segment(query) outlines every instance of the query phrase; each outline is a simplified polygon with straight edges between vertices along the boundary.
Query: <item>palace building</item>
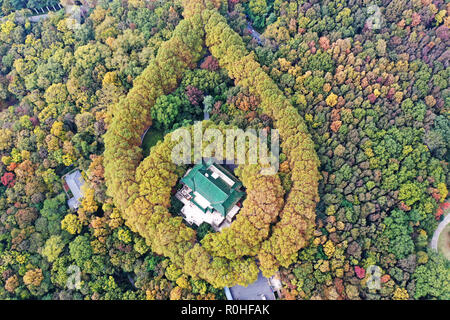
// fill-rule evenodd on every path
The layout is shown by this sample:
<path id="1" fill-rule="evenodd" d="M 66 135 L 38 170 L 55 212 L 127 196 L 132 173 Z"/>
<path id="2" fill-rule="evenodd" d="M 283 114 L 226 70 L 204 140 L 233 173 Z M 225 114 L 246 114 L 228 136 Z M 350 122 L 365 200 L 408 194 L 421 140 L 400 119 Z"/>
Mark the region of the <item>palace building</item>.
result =
<path id="1" fill-rule="evenodd" d="M 240 201 L 245 194 L 241 189 L 243 185 L 237 178 L 221 165 L 214 162 L 214 159 L 208 159 L 188 170 L 185 175 L 181 180 L 183 187 L 177 192 L 176 196 L 184 205 L 180 212 L 187 222 L 198 226 L 205 222 L 211 225 L 216 231 L 230 225 L 234 217 L 240 209 Z"/>

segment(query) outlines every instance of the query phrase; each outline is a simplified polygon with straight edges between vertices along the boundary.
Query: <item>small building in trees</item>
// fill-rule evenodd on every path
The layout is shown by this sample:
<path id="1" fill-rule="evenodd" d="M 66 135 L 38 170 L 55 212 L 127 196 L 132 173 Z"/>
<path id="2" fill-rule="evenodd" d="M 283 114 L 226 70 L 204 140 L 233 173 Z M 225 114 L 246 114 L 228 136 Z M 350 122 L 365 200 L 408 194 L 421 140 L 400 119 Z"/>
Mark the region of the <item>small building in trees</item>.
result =
<path id="1" fill-rule="evenodd" d="M 69 208 L 76 210 L 80 204 L 80 200 L 83 196 L 81 188 L 85 182 L 80 170 L 75 170 L 63 176 L 64 184 L 64 189 L 66 193 L 69 198 L 68 203 Z"/>
<path id="2" fill-rule="evenodd" d="M 212 159 L 208 159 L 188 170 L 184 177 L 180 180 L 183 186 L 175 195 L 184 205 L 181 210 L 181 214 L 189 224 L 195 224 L 199 226 L 204 222 L 208 223 L 217 231 L 231 224 L 232 220 L 240 209 L 240 201 L 245 194 L 242 190 L 242 183 L 232 174 L 226 169 Z"/>
<path id="3" fill-rule="evenodd" d="M 271 278 L 267 278 L 263 276 L 260 270 L 257 280 L 246 287 L 239 285 L 234 286 L 229 288 L 225 286 L 224 290 L 227 300 L 276 300 L 277 296 L 280 297 L 280 290 L 282 287 L 281 281 L 278 278 L 278 276 L 272 276 Z M 277 295 L 274 295 L 276 291 Z"/>

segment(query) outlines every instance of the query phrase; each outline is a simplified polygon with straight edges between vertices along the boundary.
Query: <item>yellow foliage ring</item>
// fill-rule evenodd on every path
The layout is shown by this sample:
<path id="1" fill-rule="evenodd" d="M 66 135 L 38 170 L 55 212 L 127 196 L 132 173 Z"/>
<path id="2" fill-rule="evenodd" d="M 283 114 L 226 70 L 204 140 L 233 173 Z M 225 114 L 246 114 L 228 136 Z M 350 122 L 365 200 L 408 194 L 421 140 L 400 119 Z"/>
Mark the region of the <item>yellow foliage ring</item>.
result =
<path id="1" fill-rule="evenodd" d="M 203 247 L 195 243 L 195 233 L 192 229 L 183 227 L 181 217 L 173 218 L 168 211 L 171 188 L 178 178 L 176 165 L 164 160 L 164 151 L 170 144 L 161 143 L 153 148 L 150 156 L 141 163 L 140 137 L 145 127 L 151 123 L 149 110 L 159 96 L 175 89 L 184 69 L 194 67 L 201 55 L 201 49 L 191 44 L 197 45 L 204 32 L 197 25 L 203 21 L 197 14 L 180 22 L 170 40 L 162 45 L 156 58 L 136 80 L 132 89 L 120 105 L 126 118 L 114 118 L 105 137 L 105 176 L 108 186 L 108 192 L 122 212 L 128 225 L 149 240 L 153 250 L 169 257 L 175 265 L 182 266 L 187 274 L 205 279 L 216 286 L 247 284 L 256 278 L 258 270 L 253 259 L 227 260 L 244 255 L 237 245 L 229 246 L 235 250 L 218 257 L 219 250 L 212 245 L 220 236 L 207 236 Z M 236 82 L 248 87 L 255 93 L 261 96 L 263 111 L 271 116 L 279 128 L 283 146 L 292 174 L 293 188 L 288 196 L 279 222 L 274 226 L 272 236 L 263 242 L 258 258 L 266 275 L 272 274 L 280 264 L 287 265 L 295 260 L 296 251 L 302 247 L 314 221 L 314 208 L 317 201 L 318 160 L 304 124 L 297 113 L 273 82 L 261 69 L 258 63 L 245 53 L 245 47 L 240 43 L 234 46 L 239 54 L 230 57 L 221 49 L 225 44 L 216 39 L 212 40 L 211 35 L 232 34 L 228 39 L 239 39 L 223 20 L 218 23 L 212 18 L 217 18 L 218 13 L 206 12 L 203 18 L 207 35 L 206 42 L 222 67 L 227 69 Z M 152 172 L 159 167 L 162 175 L 150 175 L 145 171 Z M 246 67 L 257 73 L 250 79 Z M 249 221 L 238 216 L 243 225 Z M 142 184 L 144 176 L 151 184 Z M 255 248 L 259 247 L 260 241 L 256 241 Z M 224 57 L 216 56 L 224 52 Z M 228 28 L 225 32 L 221 29 Z"/>
<path id="2" fill-rule="evenodd" d="M 172 217 L 168 210 L 173 189 L 180 175 L 184 172 L 186 168 L 176 166 L 171 159 L 171 151 L 177 142 L 172 141 L 172 134 L 168 133 L 164 139 L 151 149 L 150 155 L 142 161 L 136 171 L 136 182 L 138 186 L 139 194 L 125 210 L 124 216 L 127 217 L 127 224 L 142 235 L 156 253 L 170 257 L 172 261 L 182 268 L 184 264 L 183 254 L 189 256 L 189 252 L 194 246 L 196 236 L 193 230 L 180 223 L 181 217 Z M 201 242 L 205 244 L 206 253 L 214 258 L 221 257 L 228 259 L 221 261 L 227 263 L 231 260 L 239 261 L 243 256 L 256 256 L 259 251 L 260 245 L 269 235 L 270 226 L 276 219 L 283 204 L 283 190 L 278 175 L 266 176 L 260 174 L 261 166 L 250 164 L 238 166 L 237 171 L 244 175 L 243 183 L 248 195 L 236 220 L 230 227 L 223 230 L 219 233 L 210 234 Z M 223 130 L 233 128 L 229 126 L 218 126 L 209 121 L 202 122 L 202 129 L 216 129 Z M 214 279 L 208 276 L 209 270 L 204 268 L 197 276 L 214 282 Z M 169 235 L 163 225 L 177 226 Z M 172 250 L 175 243 L 183 247 L 185 251 Z M 269 190 L 270 194 L 263 195 L 261 190 Z M 183 128 L 192 131 L 193 126 Z M 250 258 L 246 263 L 251 263 L 256 266 Z M 220 245 L 227 241 L 227 246 Z"/>

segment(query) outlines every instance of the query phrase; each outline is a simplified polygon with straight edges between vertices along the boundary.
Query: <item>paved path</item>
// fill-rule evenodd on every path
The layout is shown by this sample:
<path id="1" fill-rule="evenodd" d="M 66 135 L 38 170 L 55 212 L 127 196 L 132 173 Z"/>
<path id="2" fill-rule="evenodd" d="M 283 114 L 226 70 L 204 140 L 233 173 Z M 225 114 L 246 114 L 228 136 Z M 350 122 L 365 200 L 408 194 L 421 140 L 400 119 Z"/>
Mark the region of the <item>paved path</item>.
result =
<path id="1" fill-rule="evenodd" d="M 37 22 L 43 19 L 49 18 L 48 17 L 48 11 L 47 13 L 39 15 L 28 16 L 27 18 L 28 18 L 30 22 Z M 6 21 L 7 17 L 2 17 L 1 19 L 0 17 L 0 22 L 2 22 Z M 56 11 L 52 11 L 50 12 L 54 12 Z"/>
<path id="2" fill-rule="evenodd" d="M 259 44 L 261 44 L 263 43 L 263 39 L 260 33 L 257 32 L 252 26 L 250 22 L 248 22 L 247 25 L 247 27 L 252 37 L 257 40 Z"/>
<path id="3" fill-rule="evenodd" d="M 141 145 L 142 145 L 144 138 L 149 129 L 153 126 L 151 124 L 145 131 L 142 135 L 141 138 Z"/>
<path id="4" fill-rule="evenodd" d="M 66 14 L 70 14 L 70 10 L 75 6 L 68 6 L 64 7 L 59 5 L 59 8 L 47 8 L 50 10 L 43 10 L 48 12 L 44 13 L 38 15 L 28 16 L 29 21 L 34 23 L 44 19 L 48 18 L 48 13 L 51 12 L 56 12 L 63 9 L 65 10 Z M 81 11 L 87 12 L 90 8 L 86 5 L 80 5 L 82 6 L 77 6 L 75 7 L 79 7 Z M 2 17 L 1 19 L 0 17 L 0 22 L 5 22 L 7 17 Z M 50 6 L 53 7 L 55 6 Z M 31 10 L 33 9 L 28 9 Z"/>
<path id="5" fill-rule="evenodd" d="M 41 20 L 48 18 L 48 13 L 45 14 L 33 16 L 28 17 L 29 21 L 32 22 L 39 22 Z"/>
<path id="6" fill-rule="evenodd" d="M 450 223 L 450 214 L 447 214 L 443 221 L 440 222 L 438 226 L 433 235 L 431 242 L 431 248 L 437 251 L 438 241 L 439 237 L 441 233 L 447 225 L 448 224 Z"/>

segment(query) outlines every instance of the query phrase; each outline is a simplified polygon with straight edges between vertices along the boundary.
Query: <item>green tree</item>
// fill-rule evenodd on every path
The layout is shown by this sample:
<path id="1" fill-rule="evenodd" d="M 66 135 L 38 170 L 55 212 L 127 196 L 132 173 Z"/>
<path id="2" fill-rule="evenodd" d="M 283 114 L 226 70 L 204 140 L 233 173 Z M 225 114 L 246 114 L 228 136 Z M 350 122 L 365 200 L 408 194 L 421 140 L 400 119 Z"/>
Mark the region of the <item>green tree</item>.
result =
<path id="1" fill-rule="evenodd" d="M 65 246 L 65 244 L 61 236 L 57 235 L 53 235 L 45 242 L 45 246 L 42 250 L 42 254 L 46 257 L 49 262 L 53 262 L 56 260 L 63 250 Z"/>
<path id="2" fill-rule="evenodd" d="M 415 292 L 414 297 L 417 299 L 423 298 L 430 299 L 435 299 L 450 300 L 450 263 L 440 254 L 428 251 L 429 259 L 427 263 L 418 267 L 414 272 L 413 277 L 415 280 Z"/>
<path id="3" fill-rule="evenodd" d="M 92 256 L 93 253 L 91 245 L 88 237 L 84 235 L 78 235 L 69 245 L 70 255 L 71 257 L 79 267 L 83 268 Z"/>
<path id="4" fill-rule="evenodd" d="M 407 213 L 399 210 L 394 210 L 389 217 L 385 218 L 384 222 L 386 226 L 384 233 L 384 235 L 388 237 L 389 241 L 389 247 L 388 251 L 394 254 L 398 259 L 402 259 L 414 252 L 414 243 L 411 237 L 412 228 L 409 224 Z"/>
<path id="5" fill-rule="evenodd" d="M 152 118 L 155 120 L 155 125 L 158 129 L 162 129 L 167 130 L 171 128 L 180 112 L 185 106 L 189 105 L 187 98 L 178 96 L 178 95 L 171 94 L 169 95 L 164 95 L 159 97 L 156 102 L 151 111 Z"/>

